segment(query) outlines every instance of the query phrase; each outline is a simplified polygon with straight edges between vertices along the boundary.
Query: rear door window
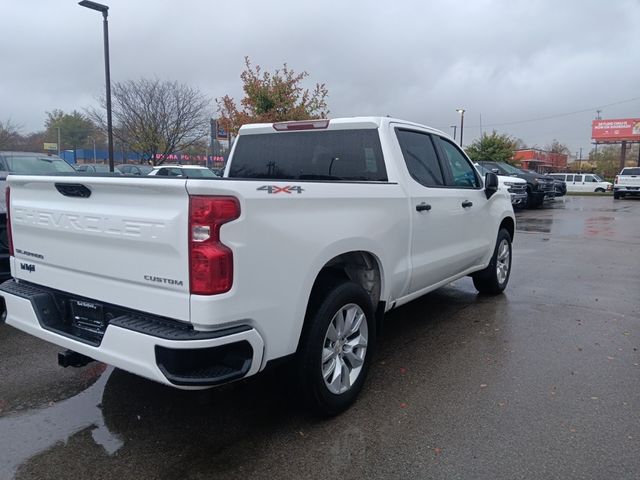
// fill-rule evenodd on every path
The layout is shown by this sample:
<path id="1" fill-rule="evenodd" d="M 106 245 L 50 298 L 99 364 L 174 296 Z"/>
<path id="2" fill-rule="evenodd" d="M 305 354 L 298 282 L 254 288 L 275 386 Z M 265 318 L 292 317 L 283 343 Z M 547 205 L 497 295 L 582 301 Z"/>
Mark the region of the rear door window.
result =
<path id="1" fill-rule="evenodd" d="M 348 130 L 310 131 L 239 135 L 228 176 L 232 178 L 259 178 L 313 180 L 377 181 L 387 181 L 388 179 L 377 129 L 354 129 Z"/>
<path id="2" fill-rule="evenodd" d="M 574 180 L 574 182 L 582 182 L 582 175 L 575 175 Z"/>
<path id="3" fill-rule="evenodd" d="M 408 170 L 413 179 L 422 185 L 428 187 L 443 187 L 445 184 L 443 172 L 437 156 L 435 146 L 431 135 L 426 133 L 401 129 L 396 129 L 396 133 L 403 155 Z"/>

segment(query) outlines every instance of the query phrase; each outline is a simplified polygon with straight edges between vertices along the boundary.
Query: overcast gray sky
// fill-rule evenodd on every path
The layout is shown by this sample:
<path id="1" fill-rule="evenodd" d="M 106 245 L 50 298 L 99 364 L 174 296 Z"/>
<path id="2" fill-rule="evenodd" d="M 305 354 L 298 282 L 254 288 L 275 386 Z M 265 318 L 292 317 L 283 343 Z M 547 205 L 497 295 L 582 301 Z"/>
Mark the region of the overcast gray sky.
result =
<path id="1" fill-rule="evenodd" d="M 112 82 L 153 76 L 195 85 L 213 98 L 229 94 L 237 99 L 242 97 L 240 78 L 245 54 L 265 69 L 274 70 L 285 62 L 296 71 L 309 71 L 308 87 L 324 81 L 329 89 L 330 116 L 388 115 L 423 123 L 452 133 L 450 126 L 460 124 L 456 108 L 465 107 L 465 145 L 480 135 L 480 117 L 484 131 L 494 129 L 521 138 L 529 145 L 542 147 L 555 138 L 568 145 L 573 152 L 590 149 L 590 127 L 598 106 L 604 118 L 640 117 L 640 0 L 564 0 L 471 0 L 467 2 L 400 0 L 391 1 L 363 0 L 236 0 L 231 2 L 195 0 L 103 0 L 108 5 Z M 0 4 L 0 118 L 22 126 L 22 134 L 42 129 L 46 111 L 58 108 L 65 111 L 80 110 L 96 103 L 95 97 L 105 91 L 101 15 L 70 0 L 2 0 Z M 553 116 L 557 118 L 526 122 L 522 121 Z"/>

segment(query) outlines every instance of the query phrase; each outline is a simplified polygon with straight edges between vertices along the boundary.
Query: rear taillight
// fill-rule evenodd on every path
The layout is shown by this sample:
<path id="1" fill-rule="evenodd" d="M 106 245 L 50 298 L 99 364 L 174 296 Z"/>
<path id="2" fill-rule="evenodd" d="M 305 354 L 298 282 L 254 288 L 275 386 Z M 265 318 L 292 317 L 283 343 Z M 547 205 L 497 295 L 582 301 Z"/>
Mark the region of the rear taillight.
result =
<path id="1" fill-rule="evenodd" d="M 6 204 L 6 230 L 8 243 L 9 255 L 14 257 L 14 251 L 13 246 L 11 225 L 10 208 L 10 188 L 8 185 L 5 192 Z"/>
<path id="2" fill-rule="evenodd" d="M 191 294 L 208 295 L 224 293 L 231 289 L 233 282 L 233 252 L 220 241 L 220 229 L 222 225 L 239 217 L 240 213 L 240 206 L 238 201 L 235 197 L 217 196 L 190 196 L 189 217 L 190 288 Z"/>
<path id="3" fill-rule="evenodd" d="M 619 177 L 617 174 L 615 177 L 614 184 L 618 184 Z"/>

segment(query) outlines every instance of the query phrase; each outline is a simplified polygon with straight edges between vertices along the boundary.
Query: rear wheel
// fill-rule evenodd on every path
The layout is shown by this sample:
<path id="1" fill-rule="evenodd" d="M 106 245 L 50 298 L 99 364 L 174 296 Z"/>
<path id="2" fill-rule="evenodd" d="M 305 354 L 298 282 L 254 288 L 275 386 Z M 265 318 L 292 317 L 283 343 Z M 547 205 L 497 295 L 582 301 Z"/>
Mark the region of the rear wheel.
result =
<path id="1" fill-rule="evenodd" d="M 500 229 L 497 238 L 496 244 L 492 258 L 488 266 L 483 270 L 474 274 L 472 278 L 475 287 L 480 293 L 494 295 L 501 293 L 506 288 L 510 276 L 512 257 L 512 252 L 511 237 L 509 233 L 506 229 Z"/>
<path id="2" fill-rule="evenodd" d="M 368 293 L 360 286 L 352 282 L 346 282 L 337 285 L 326 293 L 319 303 L 311 302 L 319 306 L 307 314 L 307 327 L 300 344 L 297 362 L 298 377 L 302 393 L 307 404 L 313 412 L 322 416 L 331 416 L 342 412 L 354 402 L 364 383 L 370 365 L 375 339 L 375 325 L 374 310 Z"/>
<path id="3" fill-rule="evenodd" d="M 614 192 L 613 196 L 616 200 L 621 198 L 619 197 L 621 197 L 619 193 L 614 191 Z"/>

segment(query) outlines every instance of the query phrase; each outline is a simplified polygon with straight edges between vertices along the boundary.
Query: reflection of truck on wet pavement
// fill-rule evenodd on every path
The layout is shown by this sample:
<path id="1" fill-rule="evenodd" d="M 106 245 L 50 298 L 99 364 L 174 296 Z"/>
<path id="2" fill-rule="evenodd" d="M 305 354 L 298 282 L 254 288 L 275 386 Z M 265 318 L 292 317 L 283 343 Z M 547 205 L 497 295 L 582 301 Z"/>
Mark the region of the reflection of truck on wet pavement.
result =
<path id="1" fill-rule="evenodd" d="M 368 117 L 252 125 L 241 128 L 223 178 L 96 176 L 10 176 L 8 193 L 12 247 L 11 266 L 14 279 L 0 285 L 0 295 L 6 299 L 8 324 L 67 349 L 59 361 L 65 365 L 80 365 L 93 358 L 179 389 L 203 388 L 253 375 L 277 361 L 293 356 L 297 381 L 308 404 L 319 413 L 334 414 L 348 407 L 361 389 L 370 364 L 378 328 L 384 313 L 468 274 L 480 292 L 498 294 L 506 287 L 510 273 L 515 220 L 508 191 L 499 189 L 497 175 L 490 173 L 483 179 L 460 148 L 442 132 L 401 120 Z"/>
<path id="2" fill-rule="evenodd" d="M 614 199 L 624 198 L 626 196 L 635 196 L 640 195 L 640 167 L 628 167 L 622 169 L 620 174 L 615 177 L 613 189 L 614 193 Z"/>

